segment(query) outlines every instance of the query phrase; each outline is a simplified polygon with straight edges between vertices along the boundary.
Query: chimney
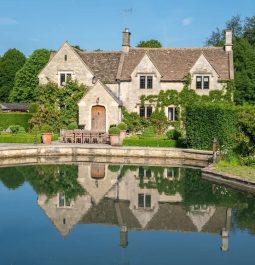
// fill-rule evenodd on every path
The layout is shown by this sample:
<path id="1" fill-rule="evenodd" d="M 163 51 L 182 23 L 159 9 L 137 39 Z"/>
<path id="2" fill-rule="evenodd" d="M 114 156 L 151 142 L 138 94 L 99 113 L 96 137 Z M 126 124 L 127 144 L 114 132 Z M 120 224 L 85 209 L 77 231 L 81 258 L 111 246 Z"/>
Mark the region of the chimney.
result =
<path id="1" fill-rule="evenodd" d="M 226 52 L 228 52 L 232 51 L 232 45 L 233 47 L 232 38 L 232 30 L 228 29 L 226 29 L 225 32 L 225 43 L 224 48 Z"/>
<path id="2" fill-rule="evenodd" d="M 130 33 L 128 28 L 124 28 L 126 29 L 122 32 L 122 51 L 126 53 L 128 53 L 130 48 L 130 37 L 131 33 Z"/>

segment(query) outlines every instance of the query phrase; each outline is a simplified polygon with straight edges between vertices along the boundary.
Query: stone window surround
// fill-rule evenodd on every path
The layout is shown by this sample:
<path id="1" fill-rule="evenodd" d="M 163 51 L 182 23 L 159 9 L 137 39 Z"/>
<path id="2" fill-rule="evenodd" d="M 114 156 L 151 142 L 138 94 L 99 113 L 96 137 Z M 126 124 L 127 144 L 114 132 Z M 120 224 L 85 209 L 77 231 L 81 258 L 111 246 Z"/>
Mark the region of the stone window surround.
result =
<path id="1" fill-rule="evenodd" d="M 211 80 L 213 76 L 212 74 L 208 73 L 197 73 L 193 75 L 193 76 L 195 83 L 195 89 L 198 90 L 209 90 L 211 87 Z M 209 81 L 209 86 L 208 88 L 204 88 L 204 78 L 207 77 L 208 77 Z M 202 78 L 202 81 L 201 88 L 197 88 L 197 78 L 200 77 Z"/>
<path id="2" fill-rule="evenodd" d="M 58 78 L 58 84 L 60 87 L 64 87 L 61 85 L 61 74 L 63 74 L 68 75 L 66 74 L 71 74 L 71 76 L 72 80 L 74 76 L 74 71 L 66 70 L 60 70 L 60 72 L 59 70 L 57 74 Z"/>
<path id="3" fill-rule="evenodd" d="M 174 105 L 170 105 L 168 106 L 167 106 L 165 110 L 165 114 L 168 120 L 171 121 L 176 121 L 177 120 L 176 117 L 176 106 Z M 173 108 L 173 119 L 169 119 L 169 108 Z"/>
<path id="4" fill-rule="evenodd" d="M 139 89 L 153 89 L 154 77 L 156 77 L 156 73 L 152 72 L 154 73 L 145 73 L 139 72 L 138 74 L 137 72 L 135 76 L 139 78 Z M 144 76 L 145 78 L 145 87 L 143 88 L 141 88 L 141 77 Z M 148 88 L 148 77 L 151 77 L 152 79 L 152 87 Z"/>
<path id="5" fill-rule="evenodd" d="M 141 118 L 140 113 L 140 108 L 143 107 L 145 108 L 145 116 L 144 117 L 145 119 L 148 118 L 147 111 L 147 107 L 151 107 L 152 109 L 151 115 L 152 114 L 154 110 L 154 106 L 149 104 L 146 105 L 145 103 L 144 106 L 138 105 L 138 114 Z"/>
<path id="6" fill-rule="evenodd" d="M 60 203 L 61 193 L 58 193 L 57 199 L 58 203 L 57 204 L 57 208 L 59 208 L 64 209 L 62 208 L 67 209 L 73 208 L 72 207 L 71 203 L 70 201 L 70 205 L 66 205 L 66 199 L 64 194 L 64 206 L 60 206 L 60 205 L 59 201 Z"/>

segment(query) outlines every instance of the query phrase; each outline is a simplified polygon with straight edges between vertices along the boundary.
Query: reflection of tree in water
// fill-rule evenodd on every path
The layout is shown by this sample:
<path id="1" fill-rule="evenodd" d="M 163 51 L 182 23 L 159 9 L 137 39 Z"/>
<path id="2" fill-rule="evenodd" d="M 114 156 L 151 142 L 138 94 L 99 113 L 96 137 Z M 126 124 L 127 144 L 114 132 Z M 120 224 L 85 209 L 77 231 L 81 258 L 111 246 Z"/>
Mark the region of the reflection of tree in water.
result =
<path id="1" fill-rule="evenodd" d="M 24 166 L 20 167 L 4 168 L 0 169 L 0 177 L 2 181 L 6 187 L 14 189 L 18 187 L 24 183 L 24 181 L 28 181 L 36 192 L 39 194 L 44 194 L 48 197 L 51 197 L 61 192 L 65 194 L 66 200 L 75 199 L 78 195 L 82 195 L 86 192 L 77 180 L 78 176 L 78 165 L 38 165 L 36 166 Z"/>

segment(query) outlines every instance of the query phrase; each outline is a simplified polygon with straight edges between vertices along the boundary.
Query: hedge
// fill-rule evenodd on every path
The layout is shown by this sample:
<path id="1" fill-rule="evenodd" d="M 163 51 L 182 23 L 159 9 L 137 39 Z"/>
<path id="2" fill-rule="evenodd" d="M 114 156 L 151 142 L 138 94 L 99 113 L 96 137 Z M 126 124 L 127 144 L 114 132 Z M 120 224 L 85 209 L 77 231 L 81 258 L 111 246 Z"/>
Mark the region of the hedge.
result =
<path id="1" fill-rule="evenodd" d="M 41 143 L 41 134 L 36 134 L 38 135 L 33 134 L 29 134 L 28 133 L 24 134 L 4 134 L 0 135 L 0 143 Z M 58 134 L 54 134 L 53 136 L 53 140 L 55 141 L 58 140 L 59 135 Z"/>
<path id="2" fill-rule="evenodd" d="M 4 129 L 6 129 L 11 125 L 19 125 L 25 128 L 26 132 L 28 130 L 29 126 L 29 121 L 32 117 L 32 114 L 28 113 L 18 113 L 14 112 L 16 113 L 0 113 L 0 127 Z"/>
<path id="3" fill-rule="evenodd" d="M 201 104 L 199 105 L 192 105 L 187 107 L 186 112 L 186 120 L 185 125 L 186 129 L 187 141 L 188 146 L 193 148 L 200 149 L 204 149 L 211 150 L 214 138 L 216 138 L 218 142 L 219 146 L 221 150 L 231 150 L 234 145 L 234 137 L 237 131 L 237 120 L 236 109 L 233 105 L 213 104 Z"/>
<path id="4" fill-rule="evenodd" d="M 125 146 L 136 146 L 153 147 L 176 147 L 176 141 L 172 140 L 161 139 L 153 138 L 142 138 L 128 137 L 124 139 L 123 144 Z"/>

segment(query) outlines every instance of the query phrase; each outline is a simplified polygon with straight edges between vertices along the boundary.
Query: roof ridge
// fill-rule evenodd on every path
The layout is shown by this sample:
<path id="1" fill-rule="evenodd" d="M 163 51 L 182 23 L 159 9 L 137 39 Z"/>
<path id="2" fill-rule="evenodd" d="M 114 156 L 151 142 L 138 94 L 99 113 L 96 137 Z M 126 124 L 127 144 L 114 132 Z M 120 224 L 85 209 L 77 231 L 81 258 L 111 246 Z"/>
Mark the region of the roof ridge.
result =
<path id="1" fill-rule="evenodd" d="M 222 49 L 225 47 L 221 46 L 223 47 L 186 47 L 180 48 L 170 47 L 166 48 L 168 47 L 154 48 L 147 48 L 139 47 L 129 48 L 132 50 L 145 50 L 143 51 L 150 50 L 205 50 L 209 49 L 207 50 L 214 49 Z"/>
<path id="2" fill-rule="evenodd" d="M 113 53 L 120 54 L 123 52 L 119 51 L 87 51 L 83 50 L 85 51 L 76 50 L 80 53 L 93 53 L 97 54 L 104 53 Z"/>

